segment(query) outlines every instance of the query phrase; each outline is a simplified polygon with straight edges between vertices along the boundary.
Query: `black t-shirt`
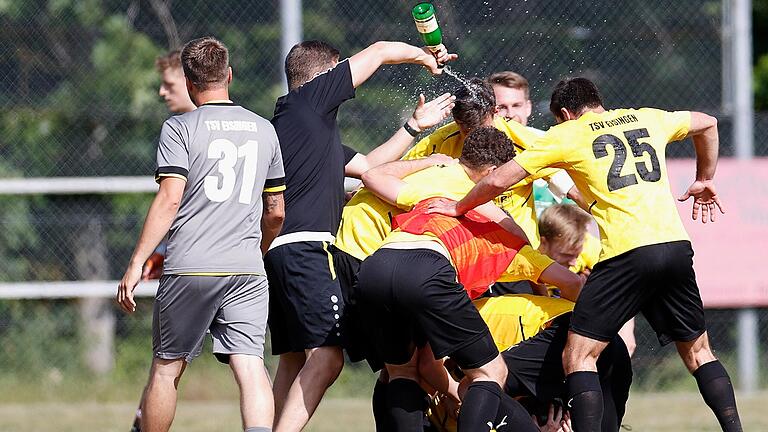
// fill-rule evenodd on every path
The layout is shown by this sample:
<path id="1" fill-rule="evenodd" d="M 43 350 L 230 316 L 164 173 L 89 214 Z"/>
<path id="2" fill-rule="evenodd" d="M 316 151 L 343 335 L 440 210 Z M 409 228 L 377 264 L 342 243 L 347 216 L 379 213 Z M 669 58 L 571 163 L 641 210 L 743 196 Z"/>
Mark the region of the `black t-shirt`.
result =
<path id="1" fill-rule="evenodd" d="M 302 231 L 328 232 L 335 235 L 339 225 L 344 201 L 344 166 L 356 155 L 355 151 L 341 144 L 340 133 L 336 120 L 339 105 L 356 96 L 348 60 L 343 60 L 338 65 L 278 99 L 272 121 L 279 139 L 285 169 L 286 187 L 284 194 L 286 215 L 281 234 L 287 234 Z"/>

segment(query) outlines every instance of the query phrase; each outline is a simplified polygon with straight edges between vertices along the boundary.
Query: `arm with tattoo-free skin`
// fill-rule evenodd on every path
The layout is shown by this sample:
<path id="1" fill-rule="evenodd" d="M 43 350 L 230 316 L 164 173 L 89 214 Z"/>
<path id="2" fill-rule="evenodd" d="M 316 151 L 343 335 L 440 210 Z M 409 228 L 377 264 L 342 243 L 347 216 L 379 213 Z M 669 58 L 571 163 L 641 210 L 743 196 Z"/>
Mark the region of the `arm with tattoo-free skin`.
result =
<path id="1" fill-rule="evenodd" d="M 717 195 L 713 179 L 715 174 L 718 156 L 719 140 L 717 125 L 717 120 L 713 117 L 700 112 L 691 112 L 691 123 L 688 136 L 692 137 L 696 153 L 697 168 L 695 180 L 688 189 L 678 200 L 682 202 L 693 196 L 694 198 L 692 213 L 692 219 L 697 220 L 700 211 L 702 223 L 715 222 L 715 205 L 723 215 L 724 209 Z"/>
<path id="2" fill-rule="evenodd" d="M 141 278 L 143 265 L 169 230 L 176 216 L 187 180 L 171 177 L 161 177 L 159 189 L 149 209 L 143 228 L 128 266 L 118 287 L 116 298 L 122 309 L 129 314 L 136 310 L 136 304 L 133 297 L 133 291 Z"/>
<path id="3" fill-rule="evenodd" d="M 428 213 L 439 213 L 454 217 L 462 215 L 468 211 L 477 207 L 493 199 L 529 175 L 514 159 L 513 159 L 496 169 L 477 183 L 473 189 L 461 200 L 457 202 L 443 199 L 437 200 L 430 205 Z"/>

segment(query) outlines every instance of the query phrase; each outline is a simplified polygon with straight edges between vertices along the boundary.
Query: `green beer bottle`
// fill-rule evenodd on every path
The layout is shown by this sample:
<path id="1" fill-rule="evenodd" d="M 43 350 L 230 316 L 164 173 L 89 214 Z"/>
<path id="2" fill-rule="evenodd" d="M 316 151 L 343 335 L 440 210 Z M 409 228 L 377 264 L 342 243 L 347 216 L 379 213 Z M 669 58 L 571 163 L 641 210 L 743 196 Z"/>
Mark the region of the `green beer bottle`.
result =
<path id="1" fill-rule="evenodd" d="M 417 29 L 421 35 L 422 39 L 427 47 L 434 51 L 434 49 L 442 43 L 442 34 L 437 21 L 435 14 L 434 6 L 431 3 L 423 2 L 418 4 L 412 9 L 412 13 Z"/>

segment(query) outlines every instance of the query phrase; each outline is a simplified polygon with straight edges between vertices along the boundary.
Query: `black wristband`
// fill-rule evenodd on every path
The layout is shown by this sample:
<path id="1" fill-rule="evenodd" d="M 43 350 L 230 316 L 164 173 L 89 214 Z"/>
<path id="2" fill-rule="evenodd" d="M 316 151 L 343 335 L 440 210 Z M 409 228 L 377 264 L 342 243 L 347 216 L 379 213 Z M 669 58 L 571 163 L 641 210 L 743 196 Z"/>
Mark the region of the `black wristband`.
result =
<path id="1" fill-rule="evenodd" d="M 406 121 L 403 127 L 409 135 L 410 135 L 415 138 L 416 137 L 418 136 L 419 132 L 414 129 L 409 125 L 407 121 Z"/>

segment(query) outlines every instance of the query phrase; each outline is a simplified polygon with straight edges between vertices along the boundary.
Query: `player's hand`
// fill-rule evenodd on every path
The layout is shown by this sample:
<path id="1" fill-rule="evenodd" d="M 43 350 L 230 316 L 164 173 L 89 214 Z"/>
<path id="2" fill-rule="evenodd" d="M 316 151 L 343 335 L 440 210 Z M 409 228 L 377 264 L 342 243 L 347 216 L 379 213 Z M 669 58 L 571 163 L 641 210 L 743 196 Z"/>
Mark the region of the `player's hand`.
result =
<path id="1" fill-rule="evenodd" d="M 434 153 L 426 158 L 430 162 L 435 165 L 453 165 L 458 163 L 459 160 L 447 155 L 438 153 Z"/>
<path id="2" fill-rule="evenodd" d="M 715 205 L 722 214 L 726 214 L 717 195 L 713 180 L 700 181 L 696 180 L 678 200 L 682 202 L 693 196 L 694 198 L 692 213 L 692 219 L 696 221 L 701 211 L 701 219 L 702 223 L 707 223 L 707 221 L 715 222 L 716 218 Z"/>
<path id="3" fill-rule="evenodd" d="M 136 308 L 136 304 L 134 299 L 133 292 L 141 277 L 142 273 L 142 266 L 131 265 L 128 268 L 119 284 L 116 297 L 117 302 L 126 313 L 130 313 L 134 312 Z"/>
<path id="4" fill-rule="evenodd" d="M 444 45 L 437 46 L 433 51 L 426 47 L 421 48 L 426 55 L 421 56 L 419 63 L 423 65 L 428 71 L 434 75 L 441 74 L 443 71 L 442 65 L 443 67 L 447 62 L 455 60 L 458 58 L 458 54 L 448 53 Z"/>
<path id="5" fill-rule="evenodd" d="M 421 132 L 436 125 L 446 118 L 451 115 L 451 111 L 455 104 L 455 97 L 448 92 L 430 101 L 425 103 L 425 95 L 420 93 L 418 102 L 411 119 L 409 119 L 409 125 L 419 132 Z"/>
<path id="6" fill-rule="evenodd" d="M 533 422 L 538 426 L 540 431 L 545 432 L 571 432 L 570 423 L 570 418 L 568 417 L 567 425 L 563 413 L 563 409 L 555 409 L 555 405 L 550 404 L 548 413 L 547 422 L 543 425 L 539 425 L 536 416 L 532 416 Z"/>
<path id="7" fill-rule="evenodd" d="M 439 198 L 431 201 L 427 209 L 427 214 L 441 214 L 453 217 L 457 217 L 462 215 L 457 210 L 457 202 L 455 201 L 444 198 Z"/>

